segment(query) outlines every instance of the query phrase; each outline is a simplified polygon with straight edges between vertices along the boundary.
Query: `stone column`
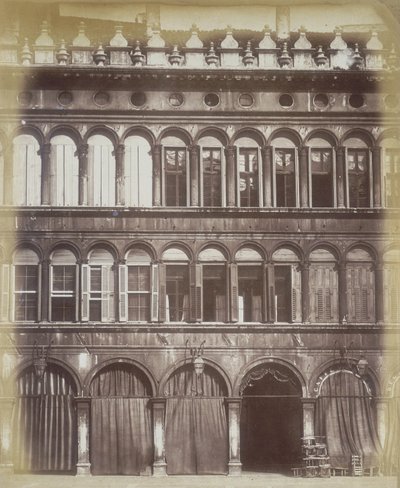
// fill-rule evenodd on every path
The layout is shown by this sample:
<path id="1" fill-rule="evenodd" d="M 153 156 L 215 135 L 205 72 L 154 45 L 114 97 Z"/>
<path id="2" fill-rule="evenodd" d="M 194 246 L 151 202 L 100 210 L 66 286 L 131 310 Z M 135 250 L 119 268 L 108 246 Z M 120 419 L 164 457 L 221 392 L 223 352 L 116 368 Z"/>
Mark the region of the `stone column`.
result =
<path id="1" fill-rule="evenodd" d="M 388 402 L 390 399 L 380 397 L 382 398 L 376 398 L 376 403 L 377 425 L 377 431 L 381 446 L 385 445 L 386 434 L 386 430 L 388 425 Z"/>
<path id="2" fill-rule="evenodd" d="M 382 185 L 381 178 L 381 147 L 377 146 L 372 149 L 372 159 L 373 181 L 373 207 L 378 208 L 382 207 L 382 192 L 381 183 Z"/>
<path id="3" fill-rule="evenodd" d="M 227 192 L 227 206 L 232 207 L 236 206 L 236 178 L 235 155 L 235 146 L 230 145 L 225 147 L 226 165 L 226 176 L 227 186 L 226 184 Z"/>
<path id="4" fill-rule="evenodd" d="M 78 448 L 77 471 L 77 475 L 90 475 L 90 466 L 89 447 L 90 419 L 90 398 L 82 397 L 77 397 L 76 399 L 77 410 Z"/>
<path id="5" fill-rule="evenodd" d="M 13 473 L 12 442 L 12 413 L 15 399 L 11 397 L 2 397 L 0 400 L 0 410 L 1 414 L 0 423 L 1 428 L 0 435 L 0 473 Z"/>
<path id="6" fill-rule="evenodd" d="M 263 169 L 263 199 L 265 207 L 272 207 L 272 146 L 265 146 L 261 148 L 261 153 Z"/>
<path id="7" fill-rule="evenodd" d="M 161 206 L 161 172 L 162 166 L 161 162 L 162 146 L 160 145 L 155 145 L 152 150 L 153 158 L 153 206 Z"/>
<path id="8" fill-rule="evenodd" d="M 116 174 L 116 206 L 125 206 L 125 146 L 122 144 L 118 144 L 115 150 Z"/>
<path id="9" fill-rule="evenodd" d="M 40 301 L 39 305 L 40 307 L 39 321 L 48 322 L 50 318 L 49 315 L 50 311 L 49 302 L 50 278 L 50 259 L 45 259 L 41 261 L 41 281 L 40 286 L 41 290 Z"/>
<path id="10" fill-rule="evenodd" d="M 13 146 L 11 144 L 4 152 L 4 201 L 5 205 L 13 205 L 13 154 L 12 150 Z"/>
<path id="11" fill-rule="evenodd" d="M 380 260 L 376 265 L 375 272 L 375 311 L 376 321 L 379 325 L 384 323 L 384 268 L 383 264 Z"/>
<path id="12" fill-rule="evenodd" d="M 165 412 L 166 398 L 159 397 L 161 398 L 155 398 L 151 399 L 153 412 L 153 433 L 154 451 L 153 474 L 155 476 L 166 476 L 167 472 L 166 470 L 167 466 L 165 454 Z"/>
<path id="13" fill-rule="evenodd" d="M 304 261 L 301 267 L 301 281 L 302 311 L 302 315 L 303 323 L 310 324 L 310 299 L 309 286 L 310 264 L 308 261 Z"/>
<path id="14" fill-rule="evenodd" d="M 195 207 L 199 206 L 199 189 L 200 191 L 199 184 L 199 147 L 200 146 L 196 145 L 189 146 L 190 174 L 190 205 Z"/>
<path id="15" fill-rule="evenodd" d="M 228 420 L 229 442 L 229 451 L 228 474 L 234 476 L 240 475 L 242 470 L 242 464 L 240 460 L 240 411 L 242 398 L 238 397 L 225 398 L 228 408 Z"/>
<path id="16" fill-rule="evenodd" d="M 50 164 L 51 144 L 47 143 L 41 147 L 40 155 L 41 154 L 41 205 L 50 205 L 50 188 L 51 184 L 50 171 Z"/>
<path id="17" fill-rule="evenodd" d="M 337 168 L 336 174 L 337 200 L 337 204 L 338 208 L 345 208 L 345 187 L 346 189 L 345 182 L 346 178 L 345 157 L 345 147 L 336 147 L 336 170 Z"/>
<path id="18" fill-rule="evenodd" d="M 340 261 L 338 267 L 338 283 L 339 291 L 338 295 L 339 307 L 338 306 L 339 312 L 339 323 L 346 323 L 348 319 L 347 318 L 347 286 L 346 265 L 346 261 Z"/>
<path id="19" fill-rule="evenodd" d="M 89 147 L 88 144 L 82 144 L 78 147 L 79 167 L 79 197 L 78 202 L 80 206 L 88 206 L 88 151 Z"/>
<path id="20" fill-rule="evenodd" d="M 309 208 L 309 196 L 308 185 L 309 181 L 308 176 L 308 147 L 304 146 L 299 149 L 299 175 L 300 197 L 300 208 Z"/>
<path id="21" fill-rule="evenodd" d="M 314 436 L 314 424 L 315 408 L 316 398 L 303 398 L 301 399 L 303 410 L 303 436 Z"/>

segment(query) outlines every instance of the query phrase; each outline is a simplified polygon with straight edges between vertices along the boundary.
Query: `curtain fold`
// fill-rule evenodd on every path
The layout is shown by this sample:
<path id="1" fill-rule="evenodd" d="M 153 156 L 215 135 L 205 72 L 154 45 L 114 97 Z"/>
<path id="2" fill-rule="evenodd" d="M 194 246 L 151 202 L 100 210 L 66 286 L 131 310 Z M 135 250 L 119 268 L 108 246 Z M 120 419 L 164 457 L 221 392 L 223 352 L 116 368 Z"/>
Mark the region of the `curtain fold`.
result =
<path id="1" fill-rule="evenodd" d="M 376 429 L 376 422 L 371 404 L 372 399 L 363 381 L 348 371 L 341 371 L 330 376 L 324 381 L 316 406 L 316 422 L 315 429 L 316 435 L 325 436 L 331 465 L 341 467 L 349 467 L 351 460 L 351 455 L 362 455 L 364 467 L 379 466 L 381 449 Z"/>
<path id="2" fill-rule="evenodd" d="M 148 473 L 152 462 L 153 452 L 152 439 L 151 411 L 148 406 L 149 400 L 145 398 L 121 398 L 93 398 L 91 404 L 91 416 L 92 420 L 91 433 L 91 453 L 92 473 L 96 475 L 107 474 L 113 474 L 136 475 Z"/>

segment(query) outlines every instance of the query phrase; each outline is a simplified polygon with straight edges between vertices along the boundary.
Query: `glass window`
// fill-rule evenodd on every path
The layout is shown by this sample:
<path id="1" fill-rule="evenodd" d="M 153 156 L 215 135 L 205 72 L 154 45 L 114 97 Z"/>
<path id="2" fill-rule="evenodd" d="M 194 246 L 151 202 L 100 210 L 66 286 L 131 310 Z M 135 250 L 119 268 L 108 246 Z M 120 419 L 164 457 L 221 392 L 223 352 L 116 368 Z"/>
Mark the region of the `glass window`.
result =
<path id="1" fill-rule="evenodd" d="M 90 252 L 89 263 L 89 273 L 83 273 L 83 291 L 88 290 L 89 309 L 89 315 L 88 319 L 91 321 L 112 321 L 115 319 L 114 288 L 114 271 L 113 267 L 114 261 L 112 256 L 107 250 L 101 249 L 96 249 Z M 87 286 L 85 282 L 87 279 Z"/>
<path id="2" fill-rule="evenodd" d="M 186 158 L 186 148 L 165 148 L 165 182 L 166 204 L 168 206 L 186 206 L 187 204 Z"/>
<path id="3" fill-rule="evenodd" d="M 203 148 L 202 151 L 203 175 L 203 206 L 221 206 L 222 202 L 222 191 L 221 168 L 221 164 L 222 160 L 221 155 L 221 148 Z"/>
<path id="4" fill-rule="evenodd" d="M 252 322 L 262 322 L 262 317 L 263 275 L 261 266 L 253 265 L 238 265 L 239 301 L 239 321 Z"/>
<path id="5" fill-rule="evenodd" d="M 254 207 L 259 205 L 259 197 L 258 193 L 259 183 L 258 160 L 258 150 L 255 148 L 239 148 L 238 158 L 239 156 L 239 182 L 240 204 L 241 207 Z"/>
<path id="6" fill-rule="evenodd" d="M 369 207 L 370 205 L 369 168 L 368 149 L 355 149 L 349 148 L 347 152 L 348 186 L 349 184 L 349 203 L 350 207 Z"/>
<path id="7" fill-rule="evenodd" d="M 150 271 L 151 269 L 149 265 L 128 265 L 128 321 L 150 321 Z"/>
<path id="8" fill-rule="evenodd" d="M 72 139 L 63 135 L 52 137 L 51 144 L 51 166 L 52 168 L 50 176 L 51 186 L 51 204 L 61 206 L 74 206 L 78 205 L 79 175 L 79 163 L 76 146 Z"/>
<path id="9" fill-rule="evenodd" d="M 14 319 L 17 321 L 34 321 L 38 320 L 38 301 L 39 279 L 39 263 L 37 255 L 31 249 L 20 249 L 15 253 L 13 261 L 14 267 Z"/>
<path id="10" fill-rule="evenodd" d="M 211 265 L 203 265 L 203 320 L 206 322 L 216 321 L 221 322 L 226 321 L 226 296 L 227 292 L 226 287 L 226 269 L 225 265 L 209 264 Z"/>
<path id="11" fill-rule="evenodd" d="M 275 148 L 275 170 L 276 186 L 275 190 L 277 207 L 296 207 L 296 192 L 295 169 L 295 148 Z"/>
<path id="12" fill-rule="evenodd" d="M 385 181 L 384 189 L 385 193 L 387 207 L 400 207 L 400 149 L 396 148 L 384 148 L 384 159 Z"/>
<path id="13" fill-rule="evenodd" d="M 166 321 L 175 322 L 184 321 L 188 321 L 189 307 L 189 277 L 188 266 L 184 264 L 179 265 L 166 265 L 166 296 L 167 302 Z"/>
<path id="14" fill-rule="evenodd" d="M 51 305 L 51 321 L 75 321 L 76 300 L 75 296 L 76 282 L 76 265 L 53 265 L 52 272 L 52 282 Z"/>
<path id="15" fill-rule="evenodd" d="M 333 166 L 332 157 L 332 149 L 321 149 L 311 148 L 311 176 L 312 182 L 311 186 L 312 198 L 312 207 L 333 207 L 333 174 L 332 170 Z"/>

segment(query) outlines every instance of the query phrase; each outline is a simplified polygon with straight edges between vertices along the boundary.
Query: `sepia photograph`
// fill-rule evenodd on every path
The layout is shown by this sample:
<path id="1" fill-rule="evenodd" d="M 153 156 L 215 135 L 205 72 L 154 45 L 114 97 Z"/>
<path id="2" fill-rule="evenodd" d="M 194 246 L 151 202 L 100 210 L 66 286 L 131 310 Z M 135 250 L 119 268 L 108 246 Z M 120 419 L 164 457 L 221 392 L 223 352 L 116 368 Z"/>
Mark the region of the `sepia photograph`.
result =
<path id="1" fill-rule="evenodd" d="M 0 486 L 4 488 L 400 488 L 400 0 L 0 0 Z"/>

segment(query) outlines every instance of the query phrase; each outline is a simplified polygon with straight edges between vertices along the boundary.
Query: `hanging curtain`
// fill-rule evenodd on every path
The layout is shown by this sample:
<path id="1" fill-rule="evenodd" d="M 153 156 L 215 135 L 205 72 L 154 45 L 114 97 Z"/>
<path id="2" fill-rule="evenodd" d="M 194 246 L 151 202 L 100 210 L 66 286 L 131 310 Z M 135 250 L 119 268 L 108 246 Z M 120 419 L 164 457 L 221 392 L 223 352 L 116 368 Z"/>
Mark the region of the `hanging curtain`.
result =
<path id="1" fill-rule="evenodd" d="M 153 455 L 151 411 L 148 398 L 151 394 L 151 388 L 148 381 L 140 371 L 127 365 L 118 364 L 107 368 L 102 371 L 93 379 L 90 390 L 92 395 L 91 408 L 92 425 L 91 430 L 91 459 L 92 473 L 96 475 L 113 474 L 135 475 L 150 474 Z"/>
<path id="2" fill-rule="evenodd" d="M 167 397 L 166 410 L 166 450 L 167 470 L 168 474 L 223 474 L 227 472 L 228 452 L 228 432 L 225 406 L 223 397 L 227 394 L 222 378 L 213 369 L 206 366 L 201 381 L 197 381 L 191 365 L 179 369 L 171 378 L 167 384 L 165 393 Z"/>
<path id="3" fill-rule="evenodd" d="M 400 396 L 400 381 L 397 381 L 395 388 L 394 395 L 390 400 L 388 404 L 387 430 L 384 449 L 383 464 L 383 471 L 388 475 L 395 475 L 400 472 Z"/>
<path id="4" fill-rule="evenodd" d="M 380 446 L 376 428 L 376 423 L 371 403 L 372 399 L 363 381 L 355 376 L 352 372 L 343 370 L 329 376 L 322 385 L 316 406 L 316 424 L 315 429 L 316 435 L 325 436 L 331 465 L 339 467 L 349 467 L 351 460 L 351 455 L 358 455 L 362 456 L 364 468 L 380 465 Z"/>
<path id="5" fill-rule="evenodd" d="M 74 470 L 76 463 L 76 415 L 74 401 L 74 389 L 73 382 L 68 373 L 52 365 L 46 369 L 42 381 L 37 378 L 32 368 L 19 378 L 17 385 L 17 396 L 13 414 L 13 425 L 14 469 L 18 472 L 65 471 Z"/>

